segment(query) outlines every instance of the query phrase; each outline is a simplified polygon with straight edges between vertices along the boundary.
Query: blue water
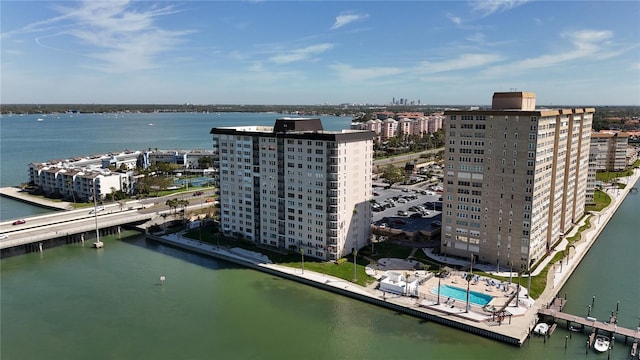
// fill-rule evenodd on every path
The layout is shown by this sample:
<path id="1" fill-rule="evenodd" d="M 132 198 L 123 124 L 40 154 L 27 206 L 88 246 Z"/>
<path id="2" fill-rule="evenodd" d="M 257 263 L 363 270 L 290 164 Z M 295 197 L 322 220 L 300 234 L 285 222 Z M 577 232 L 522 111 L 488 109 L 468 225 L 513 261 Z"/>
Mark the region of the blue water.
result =
<path id="1" fill-rule="evenodd" d="M 15 186 L 28 181 L 28 167 L 29 163 L 112 152 L 119 152 L 125 150 L 170 149 L 212 149 L 212 138 L 210 131 L 213 127 L 257 125 L 272 126 L 277 118 L 289 116 L 275 113 L 128 113 L 61 114 L 5 115 L 0 116 L 0 187 Z M 50 211 L 4 198 L 0 202 L 0 220 L 5 220 L 26 217 Z M 351 122 L 351 117 L 319 116 L 325 130 L 336 130 L 349 129 Z"/>
<path id="2" fill-rule="evenodd" d="M 462 301 L 466 302 L 466 290 L 459 288 L 446 285 L 440 285 L 440 295 L 456 299 Z M 473 291 L 469 291 L 469 302 L 476 304 L 480 306 L 484 306 L 490 302 L 494 298 L 491 296 Z M 432 289 L 433 294 L 438 292 L 437 286 Z"/>

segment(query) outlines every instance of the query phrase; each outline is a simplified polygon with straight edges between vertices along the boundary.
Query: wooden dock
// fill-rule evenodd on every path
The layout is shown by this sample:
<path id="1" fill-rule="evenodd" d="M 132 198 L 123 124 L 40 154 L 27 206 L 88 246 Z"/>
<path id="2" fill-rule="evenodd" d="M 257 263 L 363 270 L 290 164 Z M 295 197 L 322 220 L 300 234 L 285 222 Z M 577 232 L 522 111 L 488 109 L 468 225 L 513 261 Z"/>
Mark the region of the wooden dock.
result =
<path id="1" fill-rule="evenodd" d="M 615 322 L 616 322 L 615 316 L 609 319 L 611 322 L 605 322 L 597 321 L 597 319 L 590 317 L 582 317 L 558 311 L 553 307 L 548 308 L 539 309 L 538 314 L 541 315 L 548 316 L 553 318 L 554 322 L 558 320 L 563 320 L 567 322 L 567 329 L 573 324 L 578 324 L 584 327 L 590 327 L 592 330 L 592 337 L 595 338 L 595 334 L 599 332 L 604 332 L 608 333 L 610 337 L 624 337 L 626 344 L 629 339 L 636 339 L 639 335 L 639 331 L 635 329 L 630 329 L 618 326 Z M 592 339 L 590 338 L 590 344 Z"/>

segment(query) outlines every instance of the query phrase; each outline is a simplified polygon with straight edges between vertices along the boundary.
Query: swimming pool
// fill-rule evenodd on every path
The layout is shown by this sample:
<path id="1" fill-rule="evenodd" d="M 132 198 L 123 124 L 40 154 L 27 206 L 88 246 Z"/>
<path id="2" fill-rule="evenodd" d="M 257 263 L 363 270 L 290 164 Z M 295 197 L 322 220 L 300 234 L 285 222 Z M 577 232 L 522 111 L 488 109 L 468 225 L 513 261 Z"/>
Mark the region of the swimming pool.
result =
<path id="1" fill-rule="evenodd" d="M 190 187 L 191 186 L 205 186 L 211 184 L 215 181 L 215 179 L 210 177 L 194 177 L 192 178 L 188 178 Z M 175 179 L 173 183 L 176 185 L 183 186 L 185 185 L 185 180 L 183 179 Z"/>
<path id="2" fill-rule="evenodd" d="M 466 302 L 466 290 L 460 288 L 447 285 L 440 285 L 440 297 L 447 297 Z M 480 306 L 484 306 L 490 302 L 493 298 L 492 296 L 477 292 L 473 291 L 469 291 L 469 302 L 476 304 Z M 437 294 L 438 292 L 438 286 L 432 288 L 432 293 Z"/>

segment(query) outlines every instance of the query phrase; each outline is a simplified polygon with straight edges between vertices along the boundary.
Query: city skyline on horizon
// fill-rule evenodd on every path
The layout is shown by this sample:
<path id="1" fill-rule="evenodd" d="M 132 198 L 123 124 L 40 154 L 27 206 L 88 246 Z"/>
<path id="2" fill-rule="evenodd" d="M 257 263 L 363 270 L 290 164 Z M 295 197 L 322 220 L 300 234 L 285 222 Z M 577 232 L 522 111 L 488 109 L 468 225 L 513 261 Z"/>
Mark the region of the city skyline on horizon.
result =
<path id="1" fill-rule="evenodd" d="M 198 104 L 296 105 L 349 104 L 387 105 L 400 98 L 426 106 L 451 104 L 488 105 L 492 101 L 487 94 L 515 90 L 536 92 L 539 104 L 640 106 L 640 36 L 636 25 L 640 2 L 547 2 L 523 0 L 503 0 L 488 2 L 389 2 L 367 1 L 337 2 L 225 1 L 203 2 L 103 2 L 88 1 L 2 2 L 2 60 L 2 104 Z"/>

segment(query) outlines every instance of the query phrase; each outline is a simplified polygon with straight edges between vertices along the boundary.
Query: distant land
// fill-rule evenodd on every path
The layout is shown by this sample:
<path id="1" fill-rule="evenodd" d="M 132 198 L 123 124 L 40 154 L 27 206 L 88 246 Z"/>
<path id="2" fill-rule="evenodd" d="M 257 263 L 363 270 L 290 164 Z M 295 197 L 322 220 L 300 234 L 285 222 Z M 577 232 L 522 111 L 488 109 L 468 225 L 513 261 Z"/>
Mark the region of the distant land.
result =
<path id="1" fill-rule="evenodd" d="M 203 105 L 199 104 L 4 104 L 0 105 L 0 114 L 41 114 L 64 113 L 124 113 L 182 112 L 215 113 L 232 112 L 263 113 L 270 112 L 286 115 L 315 116 L 345 116 L 352 117 L 356 121 L 368 120 L 370 114 L 377 111 L 402 112 L 422 112 L 426 114 L 443 111 L 449 109 L 466 109 L 473 106 L 482 108 L 489 106 L 485 104 L 449 105 L 397 105 L 349 104 L 345 103 L 334 105 L 252 105 L 230 104 Z M 640 106 L 604 106 L 582 105 L 537 105 L 541 108 L 561 108 L 596 107 L 593 130 L 612 129 L 630 131 L 640 131 Z"/>

